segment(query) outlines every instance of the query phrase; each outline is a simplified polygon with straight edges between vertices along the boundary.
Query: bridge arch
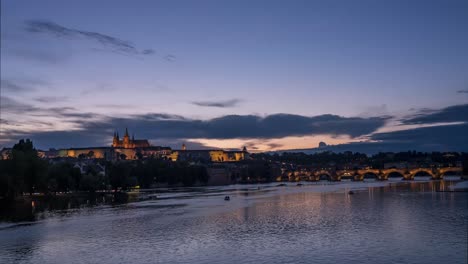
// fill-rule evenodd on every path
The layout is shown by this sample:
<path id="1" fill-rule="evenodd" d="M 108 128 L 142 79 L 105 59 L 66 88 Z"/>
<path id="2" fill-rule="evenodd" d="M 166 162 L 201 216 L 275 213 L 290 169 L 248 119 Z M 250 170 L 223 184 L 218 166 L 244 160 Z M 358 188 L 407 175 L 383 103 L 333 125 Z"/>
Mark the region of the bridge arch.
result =
<path id="1" fill-rule="evenodd" d="M 329 173 L 319 173 L 315 175 L 317 176 L 319 180 L 326 180 L 331 181 L 332 177 L 331 179 L 331 174 Z"/>
<path id="2" fill-rule="evenodd" d="M 405 173 L 399 170 L 395 170 L 397 169 L 393 170 L 390 170 L 385 172 L 384 175 L 385 173 L 385 178 L 404 178 L 405 174 Z"/>
<path id="3" fill-rule="evenodd" d="M 364 179 L 374 179 L 372 178 L 378 179 L 378 173 L 376 173 L 371 171 L 369 172 L 365 172 L 361 174 Z"/>
<path id="4" fill-rule="evenodd" d="M 415 169 L 411 171 L 411 175 L 412 173 L 413 177 L 420 176 L 429 176 L 433 177 L 435 176 L 433 171 L 430 169 L 424 169 L 426 168 L 422 169 L 422 168 L 420 169 Z"/>

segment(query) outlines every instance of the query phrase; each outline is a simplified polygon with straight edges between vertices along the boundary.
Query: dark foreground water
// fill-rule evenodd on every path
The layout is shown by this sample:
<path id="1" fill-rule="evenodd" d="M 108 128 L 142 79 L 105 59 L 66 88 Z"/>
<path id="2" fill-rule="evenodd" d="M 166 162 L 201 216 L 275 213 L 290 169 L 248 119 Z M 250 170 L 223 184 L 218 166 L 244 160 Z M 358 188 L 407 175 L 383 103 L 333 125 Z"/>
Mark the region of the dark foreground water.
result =
<path id="1" fill-rule="evenodd" d="M 458 190 L 451 187 L 467 184 L 447 181 L 427 182 L 386 182 L 388 183 L 370 182 L 314 183 L 301 186 L 292 183 L 288 186 L 265 185 L 231 186 L 216 188 L 193 189 L 181 192 L 160 194 L 159 199 L 108 205 L 86 206 L 50 212 L 46 210 L 35 214 L 34 221 L 16 223 L 8 222 L 0 223 L 0 263 L 341 263 L 467 263 L 468 231 L 468 192 L 439 192 Z M 147 197 L 148 193 L 136 195 L 137 199 Z M 224 201 L 224 195 L 230 195 L 231 201 Z M 350 189 L 356 190 L 354 195 L 347 194 Z"/>

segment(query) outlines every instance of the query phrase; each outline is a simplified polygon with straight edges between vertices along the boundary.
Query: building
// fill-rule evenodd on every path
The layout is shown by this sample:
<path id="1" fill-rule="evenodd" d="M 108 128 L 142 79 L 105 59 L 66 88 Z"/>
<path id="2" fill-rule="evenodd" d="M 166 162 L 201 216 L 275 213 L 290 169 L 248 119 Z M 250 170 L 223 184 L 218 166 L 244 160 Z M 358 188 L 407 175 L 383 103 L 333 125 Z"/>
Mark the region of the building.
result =
<path id="1" fill-rule="evenodd" d="M 135 139 L 134 136 L 130 137 L 127 128 L 124 136 L 121 140 L 117 131 L 114 133 L 111 147 L 90 147 L 84 148 L 52 149 L 43 153 L 46 158 L 62 158 L 66 157 L 73 158 L 85 158 L 92 159 L 94 158 L 110 160 L 131 160 L 147 158 L 161 158 L 176 161 L 180 161 L 201 162 L 205 163 L 236 162 L 248 159 L 249 155 L 245 146 L 242 150 L 236 151 L 228 151 L 220 149 L 194 150 L 187 150 L 185 143 L 180 150 L 173 150 L 169 147 L 156 146 L 152 146 L 147 139 Z M 7 151 L 4 151 L 3 155 L 7 156 Z"/>
<path id="2" fill-rule="evenodd" d="M 174 161 L 183 161 L 206 162 L 211 162 L 215 163 L 222 162 L 236 162 L 244 160 L 249 158 L 249 154 L 245 146 L 242 150 L 236 151 L 228 151 L 220 149 L 214 149 L 192 150 L 188 150 L 184 143 L 181 150 L 173 150 L 171 154 L 167 157 Z"/>
<path id="3" fill-rule="evenodd" d="M 125 134 L 122 140 L 119 139 L 119 135 L 117 131 L 116 133 L 115 131 L 113 139 L 112 147 L 117 148 L 143 148 L 150 147 L 149 141 L 145 139 L 141 140 L 135 140 L 133 135 L 131 139 L 130 139 L 127 127 L 125 133 Z"/>

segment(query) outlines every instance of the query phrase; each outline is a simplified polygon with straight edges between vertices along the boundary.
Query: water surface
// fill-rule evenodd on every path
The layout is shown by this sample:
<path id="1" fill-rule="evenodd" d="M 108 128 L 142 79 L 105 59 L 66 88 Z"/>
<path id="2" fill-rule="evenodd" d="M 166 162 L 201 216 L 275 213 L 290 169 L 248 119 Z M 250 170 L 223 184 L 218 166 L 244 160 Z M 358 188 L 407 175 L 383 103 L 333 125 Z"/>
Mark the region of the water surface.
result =
<path id="1" fill-rule="evenodd" d="M 240 185 L 212 188 L 193 188 L 157 194 L 159 199 L 139 201 L 150 194 L 144 193 L 130 199 L 128 203 L 98 203 L 92 206 L 70 206 L 61 210 L 47 210 L 36 213 L 30 221 L 14 222 L 3 222 L 0 226 L 0 263 L 341 263 L 467 263 L 468 192 L 454 192 L 457 181 L 429 181 L 395 182 L 375 182 L 305 183 L 302 187 L 289 182 L 288 186 L 266 185 Z M 230 195 L 231 201 L 224 201 L 224 195 Z M 355 194 L 348 194 L 349 190 L 354 190 Z"/>

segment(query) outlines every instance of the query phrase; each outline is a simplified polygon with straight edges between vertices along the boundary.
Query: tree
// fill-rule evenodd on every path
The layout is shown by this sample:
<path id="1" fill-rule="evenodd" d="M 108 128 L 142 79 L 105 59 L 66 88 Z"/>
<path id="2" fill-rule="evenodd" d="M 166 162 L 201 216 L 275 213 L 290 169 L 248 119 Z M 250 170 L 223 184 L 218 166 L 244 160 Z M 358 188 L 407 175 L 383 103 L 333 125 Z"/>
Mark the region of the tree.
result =
<path id="1" fill-rule="evenodd" d="M 131 169 L 129 163 L 121 162 L 119 162 L 115 164 L 111 164 L 108 169 L 109 171 L 109 181 L 113 189 L 119 189 L 117 188 L 127 189 L 131 180 L 129 180 L 130 176 Z"/>
<path id="2" fill-rule="evenodd" d="M 47 162 L 39 158 L 36 150 L 34 149 L 32 141 L 28 139 L 21 139 L 18 143 L 14 145 L 11 154 L 12 166 L 12 172 L 14 176 L 13 183 L 15 195 L 25 192 L 33 193 L 35 191 L 42 191 L 46 188 L 45 184 L 47 175 Z"/>
<path id="3" fill-rule="evenodd" d="M 87 158 L 91 159 L 95 157 L 95 155 L 94 151 L 89 151 L 87 154 Z"/>
<path id="4" fill-rule="evenodd" d="M 137 152 L 135 155 L 138 160 L 142 160 L 143 158 L 143 154 L 141 152 Z"/>

